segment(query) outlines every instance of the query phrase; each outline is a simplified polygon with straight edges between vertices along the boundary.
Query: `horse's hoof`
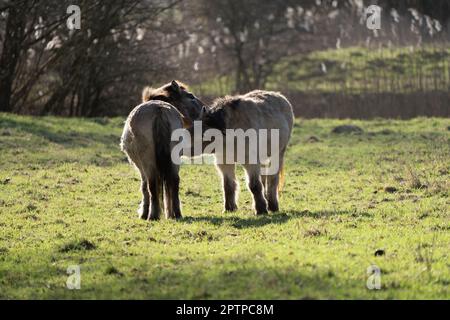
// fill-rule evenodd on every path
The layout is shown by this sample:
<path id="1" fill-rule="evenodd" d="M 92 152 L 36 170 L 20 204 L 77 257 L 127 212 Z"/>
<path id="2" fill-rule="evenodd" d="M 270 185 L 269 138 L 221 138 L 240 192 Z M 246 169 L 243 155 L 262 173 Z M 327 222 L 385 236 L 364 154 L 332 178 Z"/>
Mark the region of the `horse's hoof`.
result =
<path id="1" fill-rule="evenodd" d="M 259 203 L 256 203 L 254 209 L 255 207 L 256 215 L 261 215 L 268 214 L 268 207 L 267 203 L 263 202 Z"/>
<path id="2" fill-rule="evenodd" d="M 139 215 L 139 218 L 143 220 L 148 220 L 148 215 Z"/>
<path id="3" fill-rule="evenodd" d="M 234 212 L 238 210 L 238 208 L 236 204 L 227 204 L 225 207 L 223 212 L 225 213 L 226 212 Z"/>
<path id="4" fill-rule="evenodd" d="M 264 210 L 262 210 L 256 211 L 256 215 L 258 216 L 260 215 L 264 215 L 268 214 L 268 210 L 266 209 Z"/>
<path id="5" fill-rule="evenodd" d="M 172 216 L 168 216 L 167 219 L 172 220 L 181 220 L 182 218 L 182 216 L 180 215 L 170 215 Z"/>
<path id="6" fill-rule="evenodd" d="M 137 211 L 138 215 L 139 218 L 145 220 L 149 219 L 148 218 L 149 212 L 149 210 L 144 207 L 142 203 L 141 204 L 139 207 Z"/>
<path id="7" fill-rule="evenodd" d="M 138 211 L 138 216 L 140 219 L 147 220 L 148 218 L 148 212 L 144 212 L 141 207 Z"/>

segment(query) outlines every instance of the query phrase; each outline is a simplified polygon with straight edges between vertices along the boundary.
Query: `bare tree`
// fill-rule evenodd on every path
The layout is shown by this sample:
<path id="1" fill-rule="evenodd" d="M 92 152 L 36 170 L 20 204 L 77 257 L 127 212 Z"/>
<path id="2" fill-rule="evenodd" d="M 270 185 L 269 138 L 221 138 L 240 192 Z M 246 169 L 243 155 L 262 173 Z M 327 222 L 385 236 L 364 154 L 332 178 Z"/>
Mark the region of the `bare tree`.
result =
<path id="1" fill-rule="evenodd" d="M 231 65 L 234 71 L 234 88 L 236 92 L 245 92 L 252 89 L 264 87 L 275 66 L 283 57 L 325 47 L 329 38 L 336 39 L 339 29 L 329 23 L 329 15 L 331 11 L 344 7 L 348 1 L 339 2 L 324 0 L 319 2 L 310 0 L 249 0 L 245 1 L 231 0 L 202 0 L 201 5 L 195 12 L 201 12 L 208 26 L 199 32 L 200 36 L 207 37 L 211 46 L 218 47 L 218 60 L 232 60 Z M 226 70 L 231 66 L 227 65 Z"/>
<path id="2" fill-rule="evenodd" d="M 177 4 L 179 0 L 113 0 L 107 2 L 100 0 L 59 1 L 55 0 L 41 1 L 20 0 L 1 2 L 0 6 L 5 28 L 0 39 L 1 54 L 0 59 L 0 107 L 2 111 L 29 112 L 43 114 L 55 114 L 79 116 L 90 116 L 102 114 L 117 114 L 128 108 L 127 103 L 137 103 L 140 89 L 147 84 L 147 80 L 165 65 L 167 58 L 164 54 L 164 49 L 177 39 L 165 40 L 169 33 L 162 33 L 160 29 L 161 22 L 158 18 Z M 81 9 L 81 30 L 69 30 L 65 24 L 68 17 L 66 10 L 70 4 L 77 4 Z M 171 20 L 166 15 L 164 20 Z"/>
<path id="3" fill-rule="evenodd" d="M 21 56 L 26 49 L 25 42 L 30 33 L 27 30 L 27 16 L 23 13 L 28 12 L 34 8 L 37 3 L 34 1 L 30 1 L 20 0 L 14 3 L 7 1 L 0 4 L 2 16 L 6 16 L 5 29 L 2 38 L 2 47 L 0 59 L 0 111 L 11 111 L 12 109 L 11 99 L 14 79 Z"/>

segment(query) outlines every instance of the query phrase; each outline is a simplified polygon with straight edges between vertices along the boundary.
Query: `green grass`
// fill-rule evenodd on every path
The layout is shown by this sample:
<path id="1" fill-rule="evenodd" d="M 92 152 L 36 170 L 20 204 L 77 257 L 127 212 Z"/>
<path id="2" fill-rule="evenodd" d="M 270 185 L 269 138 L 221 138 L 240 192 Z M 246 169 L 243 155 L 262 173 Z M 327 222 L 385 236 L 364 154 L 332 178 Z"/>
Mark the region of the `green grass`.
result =
<path id="1" fill-rule="evenodd" d="M 349 47 L 351 48 L 333 49 L 313 52 L 305 55 L 297 55 L 283 59 L 276 64 L 266 86 L 269 90 L 297 91 L 314 93 L 335 92 L 357 93 L 388 92 L 403 93 L 421 90 L 449 90 L 450 82 L 450 49 L 433 47 L 416 48 L 410 47 L 372 49 L 360 47 Z M 217 96 L 233 91 L 235 85 L 233 75 L 217 78 L 193 87 L 195 91 L 206 95 Z M 326 70 L 321 66 L 325 66 Z"/>
<path id="2" fill-rule="evenodd" d="M 361 135 L 338 135 L 330 133 L 333 127 L 347 121 L 329 120 L 297 121 L 287 157 L 286 182 L 281 199 L 282 212 L 260 217 L 253 216 L 250 196 L 241 179 L 240 210 L 234 214 L 222 213 L 222 198 L 219 179 L 212 166 L 183 166 L 181 196 L 184 218 L 180 221 L 145 222 L 138 219 L 136 212 L 140 198 L 138 176 L 118 148 L 123 119 L 64 119 L 51 117 L 37 118 L 0 114 L 0 298 L 65 298 L 201 298 L 239 298 L 334 299 L 353 298 L 384 299 L 427 298 L 449 299 L 450 269 L 450 210 L 449 193 L 450 135 L 448 119 L 436 119 L 351 121 L 365 130 Z M 81 290 L 66 290 L 67 268 L 71 265 L 81 265 Z M 381 290 L 368 290 L 366 269 L 374 263 L 381 269 Z M 384 250 L 384 255 L 375 256 L 376 250 Z"/>

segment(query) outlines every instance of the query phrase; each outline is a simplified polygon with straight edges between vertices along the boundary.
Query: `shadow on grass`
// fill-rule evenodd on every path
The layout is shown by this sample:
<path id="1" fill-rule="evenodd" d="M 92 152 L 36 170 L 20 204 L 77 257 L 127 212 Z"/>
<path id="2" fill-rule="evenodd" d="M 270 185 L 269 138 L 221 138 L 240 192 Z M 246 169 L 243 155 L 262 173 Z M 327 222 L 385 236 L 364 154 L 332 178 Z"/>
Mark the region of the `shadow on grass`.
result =
<path id="1" fill-rule="evenodd" d="M 204 216 L 196 217 L 190 216 L 182 218 L 180 222 L 187 223 L 206 222 L 217 226 L 225 224 L 228 224 L 237 229 L 256 228 L 272 224 L 280 224 L 287 223 L 289 220 L 306 217 L 315 218 L 319 219 L 342 215 L 355 215 L 355 212 L 345 211 L 329 211 L 327 210 L 323 211 L 311 212 L 307 210 L 301 211 L 292 211 L 280 213 L 275 213 L 259 216 L 243 217 L 229 216 L 231 217 L 215 216 L 210 216 L 212 217 Z M 371 215 L 367 213 L 359 213 L 358 215 L 366 217 Z"/>
<path id="2" fill-rule="evenodd" d="M 29 123 L 29 122 L 12 119 L 0 118 L 0 127 L 3 129 L 13 129 L 31 134 L 45 139 L 50 143 L 54 143 L 62 145 L 65 147 L 87 147 L 94 142 L 106 145 L 118 145 L 120 137 L 112 134 L 101 134 L 97 132 L 80 132 L 70 128 L 65 131 L 45 126 L 39 123 Z"/>
<path id="3" fill-rule="evenodd" d="M 276 265 L 268 259 L 259 260 L 256 264 L 251 253 L 243 252 L 231 257 L 210 261 L 192 259 L 182 267 L 155 268 L 152 260 L 134 259 L 131 269 L 117 261 L 113 266 L 110 259 L 92 259 L 82 264 L 82 290 L 68 290 L 65 285 L 67 280 L 66 263 L 61 261 L 58 265 L 49 267 L 42 262 L 38 265 L 25 265 L 26 274 L 11 267 L 4 271 L 3 290 L 0 294 L 1 299 L 27 298 L 38 299 L 116 299 L 120 298 L 137 299 L 305 299 L 328 299 L 348 297 L 372 297 L 372 293 L 365 288 L 366 279 L 357 280 L 352 273 L 340 273 L 318 263 L 300 267 L 294 258 L 300 259 L 303 255 L 289 256 L 293 259 L 289 265 Z M 208 264 L 209 272 L 201 272 L 205 264 Z M 360 270 L 365 270 L 366 265 L 362 265 Z"/>

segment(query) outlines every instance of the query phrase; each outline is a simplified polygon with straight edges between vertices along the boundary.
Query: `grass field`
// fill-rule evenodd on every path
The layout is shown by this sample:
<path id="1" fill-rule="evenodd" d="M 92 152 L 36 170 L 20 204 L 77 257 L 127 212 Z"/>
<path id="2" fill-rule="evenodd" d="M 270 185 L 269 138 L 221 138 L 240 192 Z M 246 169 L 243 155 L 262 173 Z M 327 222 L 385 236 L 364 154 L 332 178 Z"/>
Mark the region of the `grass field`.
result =
<path id="1" fill-rule="evenodd" d="M 177 221 L 144 222 L 138 219 L 136 211 L 140 200 L 138 175 L 126 161 L 118 146 L 123 119 L 63 119 L 51 117 L 37 118 L 0 114 L 0 298 L 65 298 L 151 298 L 198 298 L 353 299 L 450 298 L 450 197 L 450 123 L 448 119 L 435 119 L 351 121 L 365 131 L 361 134 L 332 134 L 333 127 L 349 121 L 325 120 L 297 121 L 287 156 L 286 181 L 280 203 L 282 212 L 260 217 L 252 216 L 250 195 L 243 183 L 243 172 L 239 170 L 241 180 L 240 209 L 236 214 L 223 213 L 220 181 L 213 166 L 182 166 L 182 198 L 184 219 Z M 67 268 L 71 265 L 81 266 L 81 290 L 66 289 Z M 381 268 L 381 290 L 366 289 L 367 268 L 373 264 Z"/>

